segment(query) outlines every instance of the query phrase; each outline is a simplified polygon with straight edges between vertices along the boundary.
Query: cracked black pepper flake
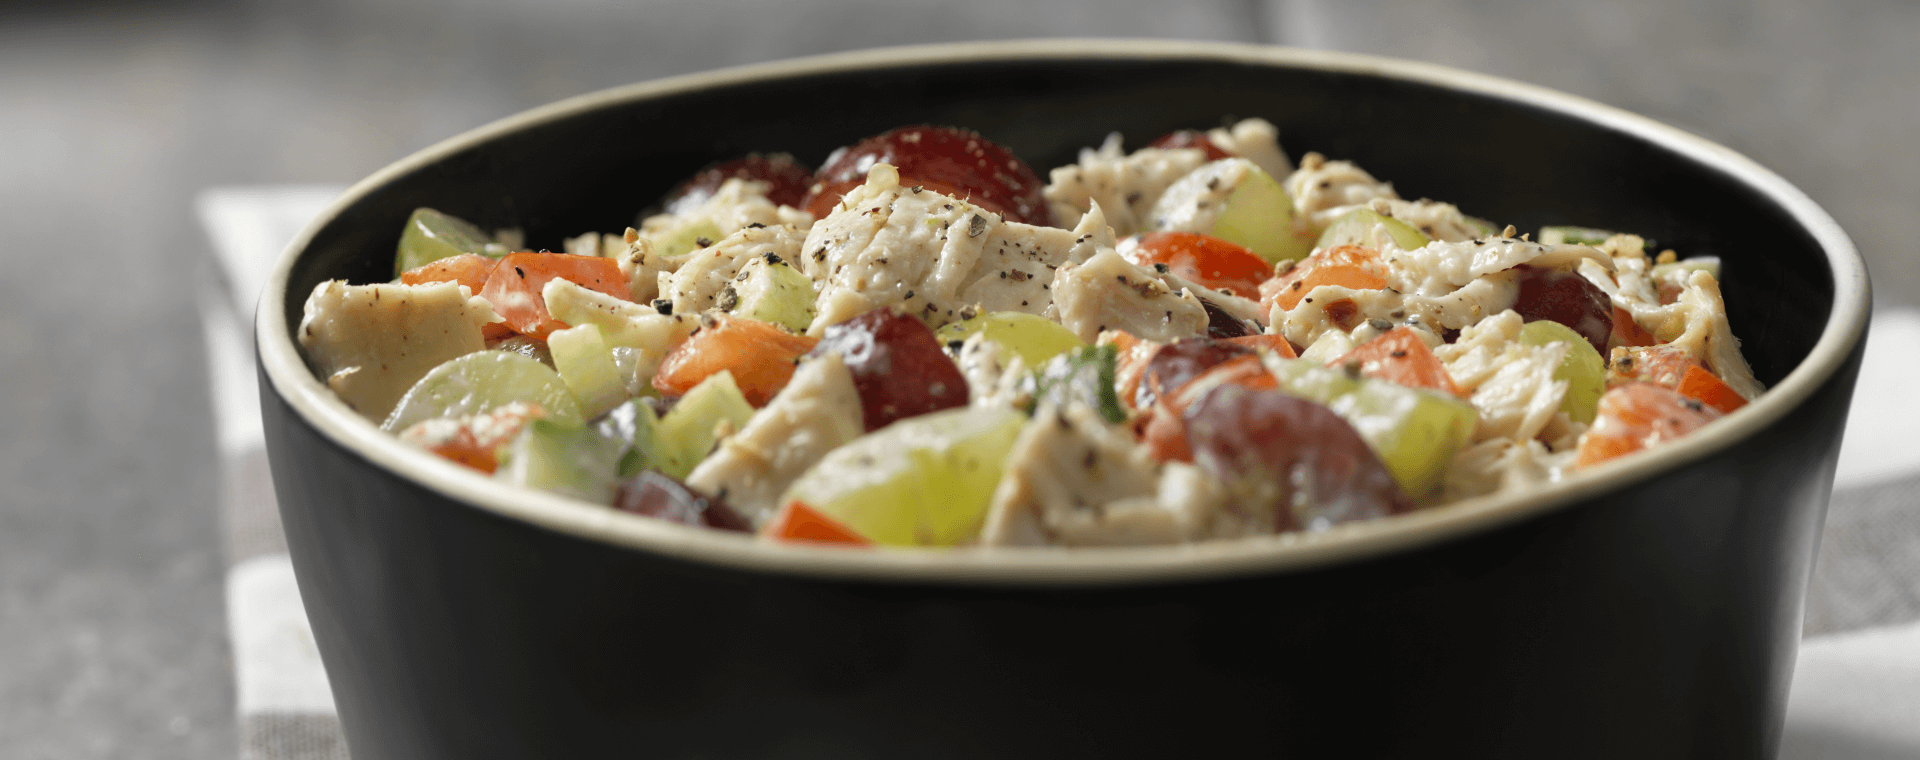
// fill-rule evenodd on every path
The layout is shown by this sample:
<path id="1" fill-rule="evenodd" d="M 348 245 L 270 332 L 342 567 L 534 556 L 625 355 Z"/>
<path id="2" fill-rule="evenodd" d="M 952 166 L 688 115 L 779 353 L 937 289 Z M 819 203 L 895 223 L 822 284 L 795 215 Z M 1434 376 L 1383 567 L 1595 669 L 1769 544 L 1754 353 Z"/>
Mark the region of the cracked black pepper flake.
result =
<path id="1" fill-rule="evenodd" d="M 673 314 L 673 305 L 671 300 L 663 298 L 652 300 L 652 307 L 661 315 L 669 316 Z"/>

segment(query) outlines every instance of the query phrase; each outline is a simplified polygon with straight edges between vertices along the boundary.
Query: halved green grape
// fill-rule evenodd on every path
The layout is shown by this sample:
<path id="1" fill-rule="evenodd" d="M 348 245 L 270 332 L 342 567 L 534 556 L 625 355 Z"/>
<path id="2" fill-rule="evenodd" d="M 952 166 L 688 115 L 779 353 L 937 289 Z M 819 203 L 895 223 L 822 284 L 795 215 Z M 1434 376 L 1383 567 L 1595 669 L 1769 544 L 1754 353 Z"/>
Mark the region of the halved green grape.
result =
<path id="1" fill-rule="evenodd" d="M 1312 241 L 1296 232 L 1292 200 L 1278 180 L 1249 163 L 1246 173 L 1228 197 L 1211 230 L 1204 232 L 1248 249 L 1270 263 L 1304 258 L 1314 247 Z"/>
<path id="2" fill-rule="evenodd" d="M 646 470 L 659 468 L 664 459 L 659 429 L 661 420 L 651 404 L 634 399 L 616 407 L 595 423 L 595 427 L 605 436 L 624 442 L 626 447 L 619 461 L 617 476 L 624 480 Z"/>
<path id="3" fill-rule="evenodd" d="M 837 448 L 792 484 L 779 501 L 783 504 L 796 499 L 880 545 L 950 546 L 972 540 L 978 533 L 1004 469 L 1005 459 L 1026 418 L 1018 412 L 1006 408 L 958 408 L 905 419 Z"/>
<path id="4" fill-rule="evenodd" d="M 493 476 L 500 481 L 604 504 L 611 502 L 617 483 L 618 464 L 625 446 L 623 442 L 605 435 L 597 428 L 565 425 L 539 418 L 528 424 L 513 441 L 501 449 L 501 461 Z"/>
<path id="5" fill-rule="evenodd" d="M 660 240 L 655 249 L 657 255 L 669 258 L 681 256 L 697 249 L 706 247 L 724 238 L 725 234 L 713 221 L 702 219 L 675 229 Z"/>
<path id="6" fill-rule="evenodd" d="M 1519 333 L 1519 341 L 1525 345 L 1542 346 L 1557 342 L 1569 344 L 1569 351 L 1553 375 L 1554 379 L 1568 381 L 1568 388 L 1560 408 L 1575 422 L 1590 423 L 1595 417 L 1598 402 L 1605 390 L 1606 366 L 1605 361 L 1588 340 L 1566 325 L 1550 320 L 1536 320 L 1525 324 Z"/>
<path id="7" fill-rule="evenodd" d="M 1538 242 L 1548 245 L 1573 244 L 1596 246 L 1618 233 L 1602 229 L 1562 225 L 1564 226 L 1545 226 L 1541 228 L 1538 237 Z"/>
<path id="8" fill-rule="evenodd" d="M 578 427 L 583 421 L 578 401 L 558 373 L 538 360 L 507 351 L 487 350 L 467 354 L 440 364 L 420 379 L 401 399 L 382 425 L 385 430 L 398 432 L 427 419 L 460 417 L 482 413 L 515 400 L 538 404 L 545 412 L 545 419 L 557 424 Z"/>
<path id="9" fill-rule="evenodd" d="M 983 338 L 1019 355 L 1028 368 L 1038 368 L 1056 356 L 1085 345 L 1074 333 L 1058 323 L 1041 316 L 1022 312 L 993 312 L 943 326 L 937 330 L 936 336 L 943 345 L 965 340 L 976 332 L 982 334 Z"/>
<path id="10" fill-rule="evenodd" d="M 713 374 L 695 386 L 662 417 L 657 428 L 660 460 L 658 467 L 663 473 L 682 481 L 712 450 L 721 436 L 720 426 L 724 423 L 731 431 L 740 429 L 754 413 L 754 408 L 746 399 L 729 371 L 722 370 Z"/>
<path id="11" fill-rule="evenodd" d="M 1284 358 L 1269 353 L 1263 361 L 1278 380 L 1282 391 L 1326 405 L 1349 422 L 1390 471 L 1409 497 L 1419 499 L 1434 490 L 1457 451 L 1470 439 L 1479 415 L 1470 403 L 1451 396 L 1349 373 L 1342 369 L 1322 367 L 1310 361 Z"/>
<path id="12" fill-rule="evenodd" d="M 627 385 L 614 361 L 611 349 L 602 338 L 599 328 L 590 323 L 555 331 L 548 336 L 547 344 L 556 369 L 579 403 L 583 418 L 592 419 L 612 409 L 628 398 Z"/>
<path id="13" fill-rule="evenodd" d="M 736 316 L 782 325 L 795 332 L 804 332 L 813 321 L 815 296 L 812 280 L 785 261 L 771 253 L 751 260 L 742 267 L 734 282 L 724 288 L 719 297 L 719 308 Z"/>
<path id="14" fill-rule="evenodd" d="M 1109 422 L 1117 424 L 1125 420 L 1127 416 L 1117 396 L 1115 382 L 1116 348 L 1110 345 L 1080 347 L 1052 358 L 1034 374 L 1036 406 L 1040 400 L 1048 400 L 1060 407 L 1076 402 L 1092 407 Z"/>
<path id="15" fill-rule="evenodd" d="M 1365 208 L 1353 210 L 1332 222 L 1314 244 L 1313 249 L 1329 248 L 1344 245 L 1357 245 L 1378 250 L 1387 242 L 1376 237 L 1382 225 L 1391 240 L 1402 250 L 1414 250 L 1424 246 L 1432 240 L 1413 226 Z"/>
<path id="16" fill-rule="evenodd" d="M 437 260 L 465 253 L 489 254 L 488 246 L 495 238 L 471 223 L 431 208 L 422 207 L 415 210 L 405 224 L 397 249 L 394 272 L 396 277 L 403 272 Z"/>

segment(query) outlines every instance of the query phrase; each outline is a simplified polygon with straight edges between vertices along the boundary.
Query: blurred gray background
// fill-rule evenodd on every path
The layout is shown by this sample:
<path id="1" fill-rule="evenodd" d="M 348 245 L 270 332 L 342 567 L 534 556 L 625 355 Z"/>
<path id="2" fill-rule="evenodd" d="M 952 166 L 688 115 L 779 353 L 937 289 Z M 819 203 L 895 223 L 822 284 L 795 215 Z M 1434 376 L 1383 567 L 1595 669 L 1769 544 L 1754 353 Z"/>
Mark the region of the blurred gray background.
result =
<path id="1" fill-rule="evenodd" d="M 230 662 L 224 630 L 216 458 L 195 283 L 214 274 L 190 200 L 208 185 L 349 181 L 454 133 L 551 100 L 637 80 L 791 56 L 913 42 L 1048 36 L 1164 37 L 1267 42 L 1415 58 L 1543 84 L 1649 115 L 1729 145 L 1786 176 L 1834 214 L 1868 257 L 1881 304 L 1920 304 L 1920 262 L 1910 253 L 1920 187 L 1920 4 L 1904 0 L 1698 2 L 1521 0 L 1194 0 L 1177 4 L 1040 0 L 910 1 L 576 0 L 383 3 L 370 0 L 0 2 L 0 207 L 7 272 L 0 276 L 0 638 L 0 755 L 13 758 L 224 758 L 236 756 Z M 1789 738 L 1786 756 L 1821 757 L 1822 748 Z"/>

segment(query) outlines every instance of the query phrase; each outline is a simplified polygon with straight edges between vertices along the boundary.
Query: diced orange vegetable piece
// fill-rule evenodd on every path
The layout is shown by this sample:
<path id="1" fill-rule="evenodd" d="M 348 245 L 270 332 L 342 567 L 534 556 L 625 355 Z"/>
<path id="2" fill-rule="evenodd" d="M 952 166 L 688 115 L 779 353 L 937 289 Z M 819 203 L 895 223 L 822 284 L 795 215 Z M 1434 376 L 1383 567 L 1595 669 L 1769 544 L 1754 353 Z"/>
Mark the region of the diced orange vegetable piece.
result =
<path id="1" fill-rule="evenodd" d="M 1663 386 L 1642 382 L 1630 382 L 1607 391 L 1600 400 L 1594 424 L 1582 437 L 1576 463 L 1583 466 L 1608 460 L 1681 437 L 1722 416 L 1720 411 Z"/>
<path id="2" fill-rule="evenodd" d="M 1700 362 L 1678 346 L 1668 345 L 1641 346 L 1613 349 L 1608 365 L 1607 386 L 1612 387 L 1629 382 L 1648 382 L 1670 388 L 1676 388 L 1689 367 L 1701 367 Z"/>
<path id="3" fill-rule="evenodd" d="M 789 332 L 779 326 L 755 320 L 715 315 L 711 320 L 664 357 L 652 382 L 654 388 L 670 396 L 682 396 L 708 377 L 722 370 L 729 370 L 746 400 L 756 408 L 763 406 L 791 380 L 799 357 L 812 350 L 819 339 Z"/>
<path id="4" fill-rule="evenodd" d="M 1714 374 L 1700 366 L 1689 366 L 1675 389 L 1683 395 L 1697 400 L 1724 413 L 1730 413 L 1746 404 L 1747 400 Z"/>
<path id="5" fill-rule="evenodd" d="M 1331 362 L 1327 366 L 1341 366 L 1355 362 L 1360 372 L 1366 376 L 1396 383 L 1404 386 L 1427 389 L 1462 397 L 1468 395 L 1460 389 L 1434 354 L 1410 327 L 1403 326 L 1392 329 Z"/>
<path id="6" fill-rule="evenodd" d="M 1185 421 L 1179 413 L 1173 410 L 1170 404 L 1162 402 L 1154 404 L 1141 431 L 1140 439 L 1147 447 L 1150 455 L 1157 462 L 1177 461 L 1189 463 L 1193 462 L 1193 456 L 1187 438 Z"/>
<path id="7" fill-rule="evenodd" d="M 1341 246 L 1318 251 L 1286 272 L 1262 284 L 1260 289 L 1262 310 L 1270 312 L 1275 304 L 1285 310 L 1292 310 L 1315 288 L 1327 285 L 1340 286 L 1355 290 L 1373 290 L 1387 287 L 1388 283 L 1376 252 L 1363 246 Z"/>
<path id="8" fill-rule="evenodd" d="M 402 284 L 411 285 L 450 281 L 467 286 L 474 295 L 481 294 L 498 261 L 479 254 L 460 254 L 455 256 L 439 259 L 403 272 L 400 277 Z"/>
<path id="9" fill-rule="evenodd" d="M 1123 331 L 1110 330 L 1101 333 L 1096 340 L 1099 345 L 1113 345 L 1116 350 L 1115 382 L 1117 395 L 1123 405 L 1133 409 L 1137 392 L 1149 362 L 1163 344 L 1152 341 L 1143 340 Z"/>
<path id="10" fill-rule="evenodd" d="M 788 502 L 776 515 L 765 530 L 766 535 L 779 540 L 864 546 L 869 546 L 872 542 L 854 531 L 797 500 Z"/>
<path id="11" fill-rule="evenodd" d="M 1259 298 L 1259 284 L 1271 276 L 1271 267 L 1265 260 L 1245 248 L 1222 239 L 1194 232 L 1159 231 L 1142 234 L 1127 250 L 1133 263 L 1144 266 L 1163 263 L 1176 275 L 1209 288 L 1226 291 L 1249 299 Z"/>
<path id="12" fill-rule="evenodd" d="M 1271 334 L 1257 334 L 1225 339 L 1226 341 L 1243 345 L 1257 349 L 1266 349 L 1279 354 L 1284 358 L 1298 358 L 1298 352 L 1291 343 L 1284 336 Z"/>
<path id="13" fill-rule="evenodd" d="M 1608 348 L 1625 347 L 1648 346 L 1656 345 L 1658 341 L 1653 335 L 1642 328 L 1625 309 L 1615 306 L 1613 310 L 1613 326 Z"/>
<path id="14" fill-rule="evenodd" d="M 516 402 L 461 420 L 458 427 L 433 440 L 423 438 L 432 422 L 401 432 L 402 438 L 447 459 L 487 473 L 492 473 L 498 468 L 497 449 L 518 435 L 528 422 L 545 416 L 545 410 L 535 404 Z"/>
<path id="15" fill-rule="evenodd" d="M 496 313 L 506 320 L 506 324 L 519 333 L 541 338 L 568 325 L 551 317 L 544 301 L 543 288 L 551 279 L 562 278 L 581 286 L 626 300 L 632 300 L 626 281 L 613 258 L 553 253 L 513 253 L 502 259 L 496 266 L 480 294 L 491 303 Z"/>

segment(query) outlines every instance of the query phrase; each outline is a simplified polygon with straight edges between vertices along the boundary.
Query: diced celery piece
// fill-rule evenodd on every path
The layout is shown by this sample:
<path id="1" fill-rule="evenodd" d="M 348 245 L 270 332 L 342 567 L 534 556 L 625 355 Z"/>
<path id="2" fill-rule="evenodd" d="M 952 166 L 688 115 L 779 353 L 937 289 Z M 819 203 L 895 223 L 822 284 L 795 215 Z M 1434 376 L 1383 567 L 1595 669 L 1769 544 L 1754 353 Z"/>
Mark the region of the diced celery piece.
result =
<path id="1" fill-rule="evenodd" d="M 1035 373 L 1035 400 L 1050 400 L 1057 408 L 1076 402 L 1094 408 L 1109 422 L 1117 424 L 1127 419 L 1115 390 L 1115 370 L 1117 350 L 1113 345 L 1082 346 L 1054 357 Z"/>
<path id="2" fill-rule="evenodd" d="M 751 259 L 741 270 L 735 281 L 724 288 L 719 297 L 720 308 L 740 317 L 782 325 L 795 332 L 804 332 L 813 321 L 815 296 L 812 280 L 785 261 L 771 254 Z"/>
<path id="3" fill-rule="evenodd" d="M 556 371 L 537 360 L 518 353 L 490 350 L 471 353 L 443 363 L 427 373 L 404 395 L 382 425 L 383 429 L 398 432 L 427 419 L 454 418 L 479 414 L 515 400 L 538 404 L 545 411 L 545 419 L 566 426 L 579 427 L 583 420 L 578 401 Z"/>
<path id="4" fill-rule="evenodd" d="M 1005 460 L 1026 418 L 1009 408 L 956 408 L 901 420 L 832 451 L 791 485 L 779 502 L 800 501 L 880 545 L 951 546 L 975 539 L 982 525 L 994 491 L 1004 471 Z"/>
<path id="5" fill-rule="evenodd" d="M 662 418 L 658 426 L 660 457 L 659 470 L 681 481 L 710 453 L 721 436 L 719 428 L 724 422 L 732 430 L 740 430 L 755 412 L 740 390 L 730 372 L 723 370 L 708 377 L 687 393 Z"/>
<path id="6" fill-rule="evenodd" d="M 1538 237 L 1538 242 L 1548 245 L 1572 244 L 1596 246 L 1618 233 L 1607 230 L 1574 226 L 1546 226 L 1541 228 Z"/>
<path id="7" fill-rule="evenodd" d="M 590 323 L 554 331 L 549 335 L 547 343 L 556 369 L 579 403 L 583 418 L 592 419 L 612 409 L 628 398 L 627 386 L 614 361 L 611 350 L 602 338 L 599 328 Z"/>
<path id="8" fill-rule="evenodd" d="M 407 221 L 397 247 L 394 274 L 398 275 L 403 272 L 437 260 L 465 253 L 486 254 L 493 237 L 471 223 L 433 209 L 423 207 L 415 210 Z"/>
<path id="9" fill-rule="evenodd" d="M 664 460 L 659 428 L 661 420 L 651 405 L 635 399 L 616 407 L 598 421 L 596 426 L 602 434 L 625 443 L 626 447 L 619 461 L 617 474 L 622 481 L 645 470 L 658 468 Z"/>
<path id="10" fill-rule="evenodd" d="M 1299 360 L 1268 354 L 1263 361 L 1279 381 L 1281 390 L 1328 406 L 1355 428 L 1411 498 L 1419 499 L 1434 490 L 1457 451 L 1469 440 L 1477 422 L 1477 412 L 1471 404 L 1452 396 L 1365 377 Z"/>
<path id="11" fill-rule="evenodd" d="M 1312 251 L 1314 242 L 1296 232 L 1293 202 L 1279 181 L 1258 167 L 1248 166 L 1246 173 L 1228 196 L 1209 234 L 1247 248 L 1270 263 L 1302 259 Z"/>
<path id="12" fill-rule="evenodd" d="M 703 247 L 702 240 L 708 245 L 720 241 L 725 235 L 713 221 L 702 219 L 674 230 L 661 239 L 655 249 L 657 255 L 668 258 L 678 257 Z"/>
<path id="13" fill-rule="evenodd" d="M 983 338 L 1017 354 L 1029 368 L 1039 368 L 1054 357 L 1086 344 L 1071 331 L 1060 324 L 1042 316 L 1021 312 L 992 312 L 942 326 L 935 334 L 943 345 L 965 340 L 976 332 L 982 334 Z"/>
<path id="14" fill-rule="evenodd" d="M 1366 208 L 1353 210 L 1332 222 L 1314 244 L 1315 250 L 1345 245 L 1357 245 L 1377 249 L 1383 247 L 1386 241 L 1377 237 L 1383 226 L 1388 237 L 1395 245 L 1404 250 L 1414 250 L 1424 246 L 1432 240 L 1414 227 Z"/>
<path id="15" fill-rule="evenodd" d="M 596 428 L 558 424 L 549 419 L 532 420 L 512 442 L 502 448 L 500 465 L 495 472 L 495 479 L 517 485 L 570 496 L 598 503 L 610 503 L 616 487 L 618 463 L 625 446 L 621 441 L 608 437 Z"/>

